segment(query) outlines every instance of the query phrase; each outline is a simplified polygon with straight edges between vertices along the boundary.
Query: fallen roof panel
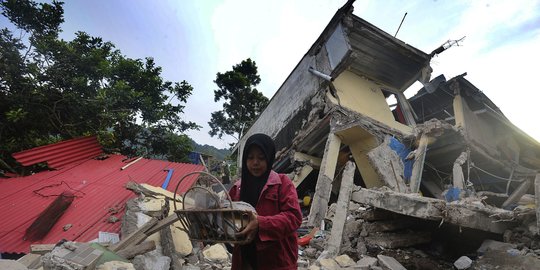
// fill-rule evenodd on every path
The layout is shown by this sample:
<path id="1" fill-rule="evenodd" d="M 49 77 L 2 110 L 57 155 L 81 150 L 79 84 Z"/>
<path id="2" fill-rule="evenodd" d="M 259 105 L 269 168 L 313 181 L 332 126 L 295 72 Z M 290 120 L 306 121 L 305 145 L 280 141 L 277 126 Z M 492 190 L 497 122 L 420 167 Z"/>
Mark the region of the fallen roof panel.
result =
<path id="1" fill-rule="evenodd" d="M 205 168 L 200 165 L 179 163 L 157 160 L 142 159 L 124 170 L 119 169 L 127 164 L 126 157 L 121 155 L 112 155 L 108 158 L 103 160 L 87 160 L 77 164 L 72 164 L 56 171 L 45 171 L 30 176 L 0 180 L 0 252 L 11 253 L 28 253 L 31 244 L 48 244 L 55 243 L 62 239 L 85 242 L 97 238 L 100 231 L 120 233 L 120 222 L 112 223 L 107 222 L 108 217 L 112 215 L 122 219 L 126 200 L 136 196 L 130 191 L 125 189 L 124 185 L 129 181 L 134 181 L 138 183 L 145 183 L 155 186 L 161 186 L 168 173 L 165 169 L 173 169 L 174 173 L 167 189 L 173 192 L 177 182 L 183 175 L 196 171 L 201 171 Z M 42 241 L 32 242 L 22 240 L 26 230 L 40 213 L 64 190 L 71 190 L 77 197 L 48 233 Z M 195 175 L 186 179 L 179 188 L 178 193 L 185 192 L 196 179 Z M 69 230 L 64 231 L 63 226 L 67 224 L 73 225 Z M 116 215 L 109 212 L 111 208 L 119 211 Z"/>

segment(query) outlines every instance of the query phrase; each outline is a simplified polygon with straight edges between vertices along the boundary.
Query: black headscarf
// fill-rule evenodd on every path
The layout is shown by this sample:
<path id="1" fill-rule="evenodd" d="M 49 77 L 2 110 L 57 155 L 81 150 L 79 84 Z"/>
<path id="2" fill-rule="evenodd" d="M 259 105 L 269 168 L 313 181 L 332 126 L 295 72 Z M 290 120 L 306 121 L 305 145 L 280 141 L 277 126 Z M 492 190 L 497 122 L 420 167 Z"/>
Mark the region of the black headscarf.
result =
<path id="1" fill-rule="evenodd" d="M 260 134 L 255 134 L 248 138 L 243 149 L 242 162 L 242 173 L 241 178 L 242 178 L 240 194 L 240 200 L 249 203 L 255 208 L 262 190 L 262 189 L 266 183 L 273 165 L 276 152 L 273 140 L 267 135 L 259 133 Z M 249 172 L 247 166 L 247 158 L 249 150 L 254 146 L 258 146 L 264 154 L 267 164 L 267 170 L 263 175 L 256 177 Z"/>

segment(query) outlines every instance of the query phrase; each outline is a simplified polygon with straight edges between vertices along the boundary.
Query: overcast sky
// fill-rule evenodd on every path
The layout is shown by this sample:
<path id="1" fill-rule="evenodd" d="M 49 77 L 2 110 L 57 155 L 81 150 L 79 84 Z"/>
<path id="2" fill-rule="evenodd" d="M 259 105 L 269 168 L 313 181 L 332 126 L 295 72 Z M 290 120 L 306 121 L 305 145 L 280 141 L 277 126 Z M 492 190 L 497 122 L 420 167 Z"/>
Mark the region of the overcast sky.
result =
<path id="1" fill-rule="evenodd" d="M 187 80 L 195 89 L 185 108 L 184 118 L 204 126 L 200 131 L 187 133 L 199 144 L 209 144 L 222 149 L 234 140 L 231 136 L 223 139 L 210 138 L 208 124 L 211 112 L 221 109 L 221 105 L 213 101 L 214 80 L 217 72 L 225 72 L 234 65 L 249 57 L 256 61 L 262 81 L 258 88 L 270 99 L 319 35 L 337 10 L 347 0 L 256 0 L 178 0 L 174 1 L 122 0 L 70 0 L 65 3 L 64 39 L 72 39 L 76 31 L 83 31 L 112 42 L 127 56 L 133 58 L 153 57 L 163 69 L 163 78 L 173 81 Z M 353 13 L 394 36 L 404 13 L 408 14 L 397 36 L 401 40 L 428 53 L 449 39 L 457 39 L 466 36 L 460 47 L 454 47 L 432 59 L 433 77 L 443 73 L 448 78 L 467 72 L 466 78 L 484 92 L 512 122 L 534 138 L 540 141 L 540 125 L 536 117 L 540 93 L 536 78 L 539 74 L 540 52 L 540 1 L 459 1 L 394 1 L 378 0 L 368 1 L 356 0 Z M 419 89 L 408 89 L 406 96 L 411 96 Z"/>

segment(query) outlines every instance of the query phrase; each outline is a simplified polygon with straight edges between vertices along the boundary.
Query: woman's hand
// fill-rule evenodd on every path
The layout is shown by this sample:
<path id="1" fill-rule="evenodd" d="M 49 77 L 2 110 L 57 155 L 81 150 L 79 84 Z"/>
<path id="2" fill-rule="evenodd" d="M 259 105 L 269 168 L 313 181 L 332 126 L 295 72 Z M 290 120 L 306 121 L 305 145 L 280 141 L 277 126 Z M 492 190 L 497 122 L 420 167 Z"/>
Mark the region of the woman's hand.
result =
<path id="1" fill-rule="evenodd" d="M 245 238 L 248 242 L 249 243 L 253 241 L 257 235 L 259 226 L 257 217 L 256 213 L 249 211 L 245 211 L 247 212 L 245 213 L 249 215 L 249 222 L 243 230 L 235 235 L 236 237 L 241 238 Z"/>

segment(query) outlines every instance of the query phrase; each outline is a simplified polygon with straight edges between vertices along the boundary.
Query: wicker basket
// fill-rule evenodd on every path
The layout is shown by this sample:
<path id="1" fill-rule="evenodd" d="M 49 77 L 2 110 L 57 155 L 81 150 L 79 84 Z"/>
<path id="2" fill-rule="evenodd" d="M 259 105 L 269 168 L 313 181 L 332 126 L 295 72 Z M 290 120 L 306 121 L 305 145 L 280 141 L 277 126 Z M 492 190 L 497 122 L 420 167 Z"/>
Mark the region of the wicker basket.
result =
<path id="1" fill-rule="evenodd" d="M 199 180 L 195 181 L 194 185 L 184 193 L 182 200 L 182 209 L 178 209 L 174 203 L 175 212 L 184 230 L 188 235 L 191 240 L 201 241 L 207 243 L 221 243 L 244 244 L 249 241 L 243 238 L 236 237 L 236 233 L 240 232 L 250 221 L 250 212 L 244 209 L 235 209 L 235 203 L 233 203 L 227 191 L 220 181 L 212 175 L 206 172 L 199 171 L 190 173 L 183 176 L 177 184 L 174 194 L 174 199 L 176 202 L 176 193 L 178 188 L 183 180 L 190 175 L 197 174 L 210 176 L 210 179 L 221 186 L 225 192 L 227 200 L 224 206 L 218 196 L 207 187 L 195 186 Z M 186 196 L 191 192 L 208 193 L 208 197 L 215 201 L 214 209 L 199 208 L 185 209 Z"/>

